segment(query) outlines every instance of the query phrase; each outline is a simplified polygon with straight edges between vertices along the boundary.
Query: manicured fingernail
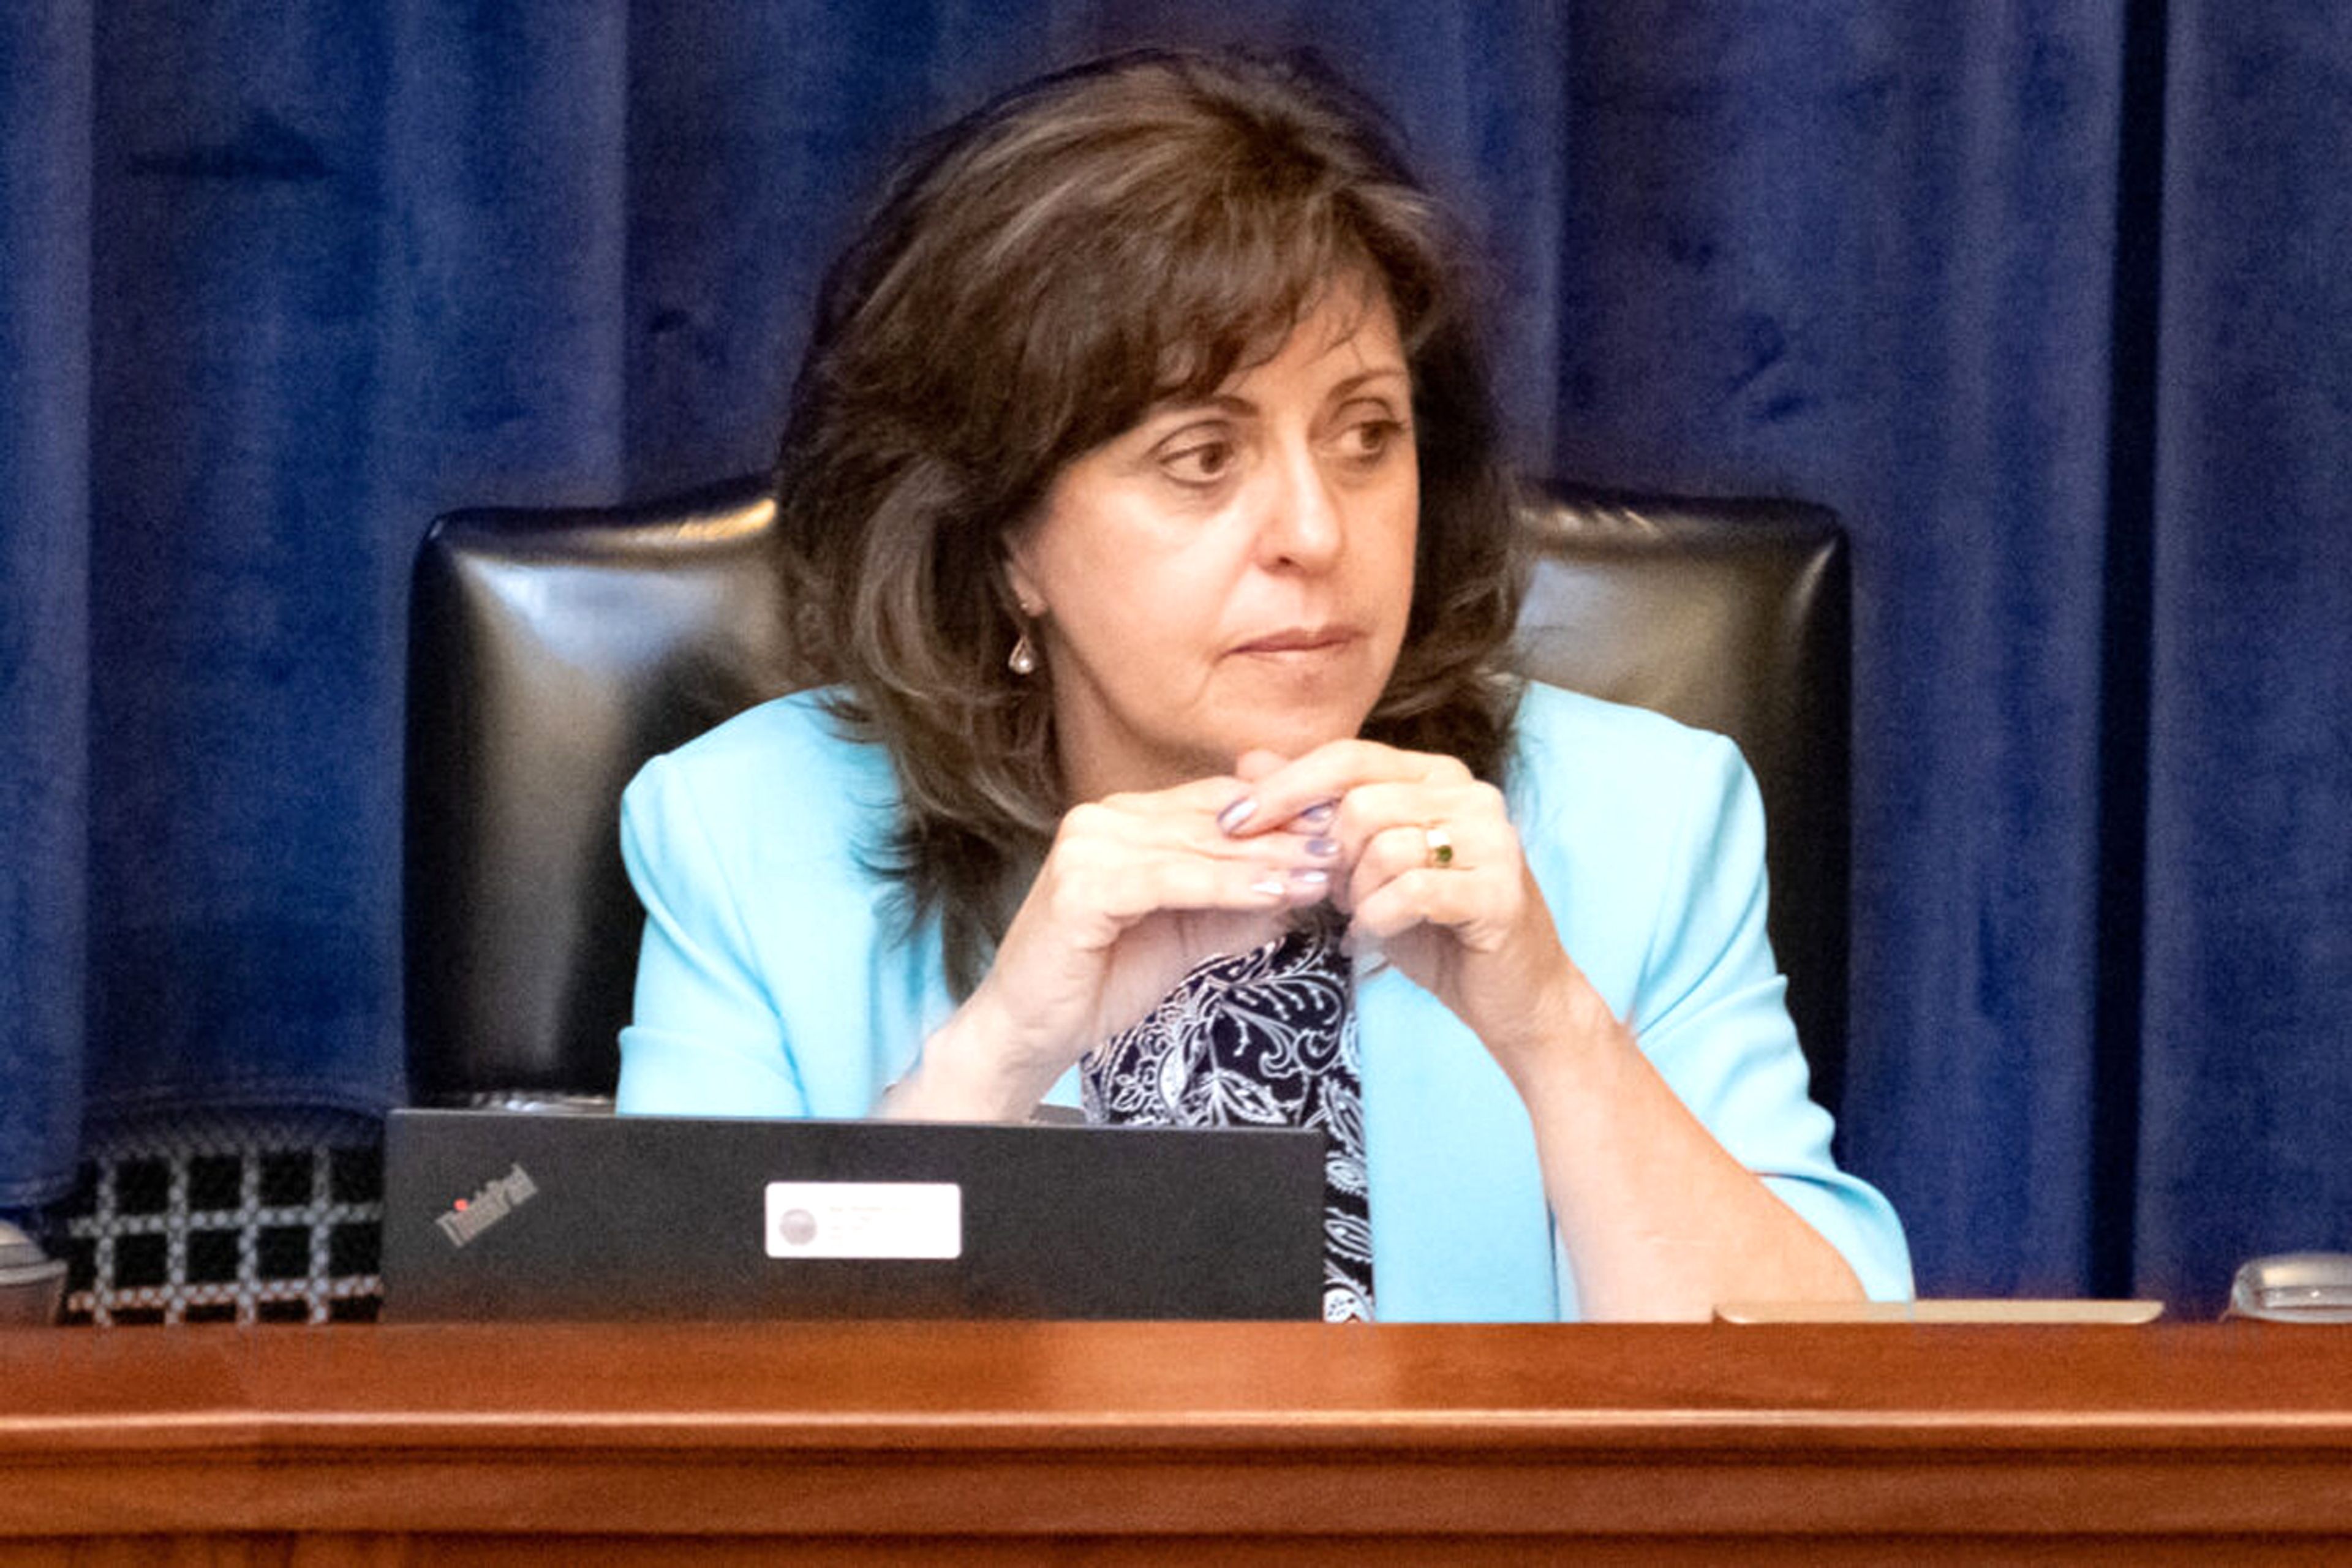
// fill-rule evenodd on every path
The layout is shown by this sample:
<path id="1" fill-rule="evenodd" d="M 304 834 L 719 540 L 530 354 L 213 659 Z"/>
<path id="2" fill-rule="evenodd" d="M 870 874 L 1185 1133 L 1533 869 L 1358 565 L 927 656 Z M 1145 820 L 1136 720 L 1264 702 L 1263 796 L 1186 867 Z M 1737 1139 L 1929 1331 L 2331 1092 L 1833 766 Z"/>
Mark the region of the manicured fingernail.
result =
<path id="1" fill-rule="evenodd" d="M 1292 869 L 1289 873 L 1289 879 L 1292 885 L 1297 888 L 1318 890 L 1328 888 L 1329 881 L 1329 873 L 1319 868 L 1301 868 Z"/>
<path id="2" fill-rule="evenodd" d="M 1233 834 L 1256 813 L 1258 804 L 1254 797 L 1244 796 L 1232 803 L 1216 816 L 1215 822 L 1219 828 L 1227 835 Z"/>
<path id="3" fill-rule="evenodd" d="M 1263 897 L 1280 897 L 1287 891 L 1287 884 L 1281 877 L 1269 874 L 1252 883 L 1250 889 L 1252 892 Z"/>
<path id="4" fill-rule="evenodd" d="M 1298 815 L 1298 820 L 1309 828 L 1319 829 L 1328 825 L 1334 818 L 1338 806 L 1337 800 L 1324 800 L 1307 806 Z"/>
<path id="5" fill-rule="evenodd" d="M 1308 854 L 1320 858 L 1331 858 L 1339 853 L 1339 846 L 1337 840 L 1328 837 L 1318 837 L 1306 841 L 1305 849 Z"/>

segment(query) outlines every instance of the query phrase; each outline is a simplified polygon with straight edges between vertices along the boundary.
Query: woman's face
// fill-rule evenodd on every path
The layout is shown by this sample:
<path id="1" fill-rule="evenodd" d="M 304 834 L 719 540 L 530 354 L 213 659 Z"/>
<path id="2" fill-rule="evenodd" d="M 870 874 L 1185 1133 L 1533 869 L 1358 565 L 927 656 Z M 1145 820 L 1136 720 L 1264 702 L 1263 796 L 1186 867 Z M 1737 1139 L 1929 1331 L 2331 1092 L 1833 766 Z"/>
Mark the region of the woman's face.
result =
<path id="1" fill-rule="evenodd" d="M 1336 284 L 1269 360 L 1240 371 L 1204 402 L 1160 405 L 1134 427 L 1069 463 L 1056 478 L 1039 513 L 1008 542 L 1014 593 L 1039 616 L 1035 636 L 1051 673 L 1061 759 L 1074 799 L 1167 785 L 1230 770 L 1240 752 L 1263 747 L 1290 757 L 1360 730 L 1397 659 L 1412 599 L 1419 497 L 1410 380 L 1392 311 L 1381 289 Z"/>

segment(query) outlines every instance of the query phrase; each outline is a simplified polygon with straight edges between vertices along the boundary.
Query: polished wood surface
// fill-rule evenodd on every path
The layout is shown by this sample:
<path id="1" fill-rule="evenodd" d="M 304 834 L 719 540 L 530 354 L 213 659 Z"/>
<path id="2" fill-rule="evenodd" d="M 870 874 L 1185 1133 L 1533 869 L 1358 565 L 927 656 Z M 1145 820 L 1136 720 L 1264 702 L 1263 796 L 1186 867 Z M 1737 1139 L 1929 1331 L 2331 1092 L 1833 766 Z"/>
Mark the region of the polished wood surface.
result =
<path id="1" fill-rule="evenodd" d="M 2352 1334 L 2258 1324 L 2134 1328 L 1914 1326 L 1454 1327 L 1195 1324 L 806 1324 L 43 1331 L 0 1334 L 0 1568 L 32 1563 L 902 1562 L 1514 1563 L 1723 1561 L 2047 1560 L 2081 1552 L 2156 1563 L 2258 1543 L 2264 1561 L 2340 1560 L 2352 1531 Z"/>

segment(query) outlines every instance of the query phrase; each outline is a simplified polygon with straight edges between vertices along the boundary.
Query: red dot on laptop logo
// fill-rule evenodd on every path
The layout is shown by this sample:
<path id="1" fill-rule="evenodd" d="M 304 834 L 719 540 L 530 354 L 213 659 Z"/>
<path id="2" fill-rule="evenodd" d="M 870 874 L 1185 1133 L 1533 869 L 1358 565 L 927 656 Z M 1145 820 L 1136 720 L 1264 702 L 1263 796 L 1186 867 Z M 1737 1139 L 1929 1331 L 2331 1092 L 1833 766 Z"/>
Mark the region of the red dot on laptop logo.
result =
<path id="1" fill-rule="evenodd" d="M 818 1227 L 814 1215 L 805 1208 L 793 1208 L 780 1215 L 778 1224 L 780 1236 L 788 1245 L 805 1246 L 815 1238 Z"/>

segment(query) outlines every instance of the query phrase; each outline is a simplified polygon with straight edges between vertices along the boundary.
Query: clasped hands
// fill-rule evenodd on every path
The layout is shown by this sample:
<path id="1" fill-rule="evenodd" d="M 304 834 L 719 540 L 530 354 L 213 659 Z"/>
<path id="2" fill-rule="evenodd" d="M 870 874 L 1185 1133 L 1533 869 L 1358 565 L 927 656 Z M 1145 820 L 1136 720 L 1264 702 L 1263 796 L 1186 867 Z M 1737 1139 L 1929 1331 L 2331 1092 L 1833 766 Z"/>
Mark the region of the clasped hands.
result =
<path id="1" fill-rule="evenodd" d="M 1542 1055 L 1621 1028 L 1563 949 L 1498 791 L 1453 759 L 1352 739 L 1326 743 L 1295 759 L 1259 750 L 1242 755 L 1230 774 L 1082 804 L 1069 810 L 982 984 L 926 1046 L 921 1068 L 894 1093 L 894 1113 L 992 1119 L 1022 1118 L 1087 1049 L 1140 1018 L 1201 961 L 1274 939 L 1295 910 L 1328 900 L 1345 919 L 1351 950 L 1372 948 L 1465 1021 L 1524 1093 L 1526 1072 Z"/>

